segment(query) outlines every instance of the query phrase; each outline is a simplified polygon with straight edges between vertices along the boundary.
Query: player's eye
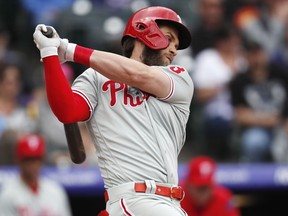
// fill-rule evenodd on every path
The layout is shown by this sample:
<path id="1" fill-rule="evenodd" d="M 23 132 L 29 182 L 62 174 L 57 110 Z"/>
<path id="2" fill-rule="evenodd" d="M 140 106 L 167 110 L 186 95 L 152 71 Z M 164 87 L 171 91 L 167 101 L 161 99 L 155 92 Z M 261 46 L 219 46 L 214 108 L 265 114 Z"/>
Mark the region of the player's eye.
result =
<path id="1" fill-rule="evenodd" d="M 169 42 L 172 42 L 172 37 L 170 35 L 166 35 L 167 38 Z"/>

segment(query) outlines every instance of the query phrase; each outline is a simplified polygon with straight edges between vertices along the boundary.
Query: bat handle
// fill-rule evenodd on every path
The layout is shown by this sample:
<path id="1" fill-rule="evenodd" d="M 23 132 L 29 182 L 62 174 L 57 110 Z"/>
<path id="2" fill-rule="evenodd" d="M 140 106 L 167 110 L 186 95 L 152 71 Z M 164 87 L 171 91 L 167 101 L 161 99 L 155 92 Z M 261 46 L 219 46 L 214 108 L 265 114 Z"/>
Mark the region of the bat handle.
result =
<path id="1" fill-rule="evenodd" d="M 47 31 L 46 32 L 42 30 L 41 31 L 43 35 L 49 38 L 52 38 L 53 34 L 53 29 L 51 27 L 47 26 L 46 25 Z"/>
<path id="2" fill-rule="evenodd" d="M 71 159 L 75 164 L 79 164 L 85 161 L 86 157 L 85 149 L 83 143 L 83 142 L 78 124 L 77 123 L 64 124 L 64 127 L 67 141 Z"/>

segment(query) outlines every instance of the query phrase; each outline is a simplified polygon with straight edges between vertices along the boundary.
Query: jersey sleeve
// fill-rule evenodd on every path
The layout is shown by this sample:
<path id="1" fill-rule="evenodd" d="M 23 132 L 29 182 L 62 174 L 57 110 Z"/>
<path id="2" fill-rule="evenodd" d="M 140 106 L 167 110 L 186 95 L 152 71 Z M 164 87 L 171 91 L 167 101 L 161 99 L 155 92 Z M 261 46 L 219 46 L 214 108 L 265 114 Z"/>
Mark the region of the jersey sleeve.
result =
<path id="1" fill-rule="evenodd" d="M 176 104 L 180 106 L 190 106 L 194 91 L 194 85 L 190 76 L 186 69 L 182 67 L 175 65 L 170 65 L 166 67 L 160 67 L 161 70 L 169 76 L 171 84 L 170 87 L 170 91 L 169 93 L 166 97 L 162 98 L 158 98 L 161 100 L 166 101 L 170 103 Z"/>
<path id="2" fill-rule="evenodd" d="M 90 116 L 88 120 L 90 119 L 96 106 L 98 102 L 98 96 L 97 98 L 98 90 L 98 77 L 97 72 L 90 68 L 89 68 L 76 78 L 72 86 L 72 90 L 74 94 L 78 94 L 80 96 L 85 100 L 89 107 L 90 111 Z"/>

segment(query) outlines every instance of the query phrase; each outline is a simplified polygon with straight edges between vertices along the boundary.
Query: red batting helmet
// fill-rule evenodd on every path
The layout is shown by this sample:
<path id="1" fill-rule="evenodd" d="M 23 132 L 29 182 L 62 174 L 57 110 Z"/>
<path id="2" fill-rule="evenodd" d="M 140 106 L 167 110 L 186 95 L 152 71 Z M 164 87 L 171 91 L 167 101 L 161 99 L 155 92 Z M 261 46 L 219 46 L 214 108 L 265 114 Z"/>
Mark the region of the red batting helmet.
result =
<path id="1" fill-rule="evenodd" d="M 44 140 L 41 136 L 32 134 L 28 134 L 30 135 L 26 135 L 20 138 L 16 144 L 16 155 L 18 159 L 28 158 L 35 157 L 43 157 L 45 153 L 45 144 Z"/>
<path id="2" fill-rule="evenodd" d="M 122 44 L 127 36 L 139 39 L 141 41 L 146 45 L 152 49 L 158 50 L 166 48 L 169 44 L 169 41 L 159 28 L 156 21 L 166 21 L 171 24 L 175 26 L 178 30 L 179 44 L 179 49 L 185 49 L 190 45 L 191 41 L 191 36 L 189 30 L 182 24 L 180 16 L 172 10 L 168 8 L 159 6 L 150 6 L 152 7 L 147 7 L 139 10 L 132 15 L 128 21 L 126 28 L 123 34 L 122 40 Z"/>

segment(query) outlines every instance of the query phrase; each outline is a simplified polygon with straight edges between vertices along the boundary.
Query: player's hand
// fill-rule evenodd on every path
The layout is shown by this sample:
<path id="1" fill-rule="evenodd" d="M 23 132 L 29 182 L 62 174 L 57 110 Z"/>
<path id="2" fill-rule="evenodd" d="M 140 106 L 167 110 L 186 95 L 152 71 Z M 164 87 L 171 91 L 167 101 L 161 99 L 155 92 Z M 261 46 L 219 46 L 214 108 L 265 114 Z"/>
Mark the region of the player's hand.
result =
<path id="1" fill-rule="evenodd" d="M 54 55 L 58 55 L 58 51 L 57 53 L 58 48 L 60 45 L 60 39 L 56 31 L 53 27 L 49 26 L 53 29 L 53 34 L 51 38 L 49 38 L 43 35 L 42 31 L 45 32 L 47 31 L 46 25 L 42 24 L 38 24 L 40 25 L 37 25 L 33 34 L 33 38 L 36 45 L 40 52 L 41 59 L 45 58 L 46 57 Z"/>

